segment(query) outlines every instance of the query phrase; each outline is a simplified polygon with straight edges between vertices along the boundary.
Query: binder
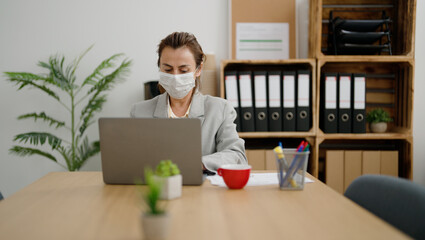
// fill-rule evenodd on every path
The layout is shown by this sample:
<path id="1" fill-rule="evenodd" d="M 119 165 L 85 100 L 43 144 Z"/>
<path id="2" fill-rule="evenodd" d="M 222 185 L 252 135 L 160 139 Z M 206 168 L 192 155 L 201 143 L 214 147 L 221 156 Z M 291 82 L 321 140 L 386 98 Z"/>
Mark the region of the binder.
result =
<path id="1" fill-rule="evenodd" d="M 366 119 L 365 121 L 366 113 L 365 107 L 366 103 L 366 81 L 365 74 L 353 74 L 353 91 L 352 98 L 353 100 L 352 105 L 353 109 L 352 114 L 352 133 L 366 133 Z"/>
<path id="2" fill-rule="evenodd" d="M 338 128 L 337 119 L 337 73 L 324 73 L 323 89 L 323 93 L 322 95 L 323 99 L 322 104 L 324 110 L 322 117 L 322 130 L 326 133 L 337 133 Z"/>
<path id="3" fill-rule="evenodd" d="M 295 72 L 291 71 L 292 72 L 286 71 L 283 74 L 283 131 L 295 131 L 296 129 L 296 125 L 295 98 Z"/>
<path id="4" fill-rule="evenodd" d="M 268 131 L 268 122 L 267 99 L 267 85 L 266 80 L 267 76 L 267 72 L 263 71 L 257 71 L 255 72 L 254 73 L 254 79 L 255 113 L 255 131 L 259 132 L 263 132 Z"/>
<path id="5" fill-rule="evenodd" d="M 255 131 L 254 111 L 253 98 L 252 84 L 251 73 L 250 71 L 243 71 L 239 73 L 239 88 L 240 92 L 241 120 L 241 132 L 251 132 Z"/>
<path id="6" fill-rule="evenodd" d="M 338 80 L 338 91 L 339 89 L 338 96 L 338 133 L 352 133 L 351 129 L 352 121 L 351 113 L 352 109 L 351 104 L 351 74 L 340 73 Z"/>
<path id="7" fill-rule="evenodd" d="M 226 99 L 229 101 L 236 111 L 237 116 L 234 122 L 236 125 L 236 129 L 239 133 L 241 130 L 240 107 L 239 98 L 237 78 L 237 72 L 235 71 L 226 71 L 224 72 L 225 78 L 225 89 Z"/>
<path id="8" fill-rule="evenodd" d="M 268 100 L 269 114 L 268 118 L 269 122 L 269 131 L 282 131 L 282 91 L 281 82 L 282 84 L 281 75 L 281 71 L 272 71 L 268 73 Z"/>
<path id="9" fill-rule="evenodd" d="M 297 83 L 296 87 L 297 91 L 297 102 L 296 107 L 297 111 L 296 122 L 296 131 L 309 131 L 311 126 L 311 119 L 310 88 L 311 90 L 310 83 L 311 74 L 309 70 L 298 70 L 297 73 Z"/>

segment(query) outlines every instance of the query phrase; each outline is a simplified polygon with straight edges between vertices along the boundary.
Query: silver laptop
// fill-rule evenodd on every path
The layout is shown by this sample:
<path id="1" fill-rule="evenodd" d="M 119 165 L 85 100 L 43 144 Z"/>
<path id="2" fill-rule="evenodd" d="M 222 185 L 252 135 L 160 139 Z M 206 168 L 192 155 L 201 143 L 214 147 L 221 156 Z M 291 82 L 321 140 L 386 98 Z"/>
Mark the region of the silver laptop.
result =
<path id="1" fill-rule="evenodd" d="M 182 175 L 184 185 L 201 185 L 203 180 L 202 165 L 201 124 L 199 119 L 164 119 L 142 118 L 99 118 L 99 125 L 100 143 L 103 177 L 105 184 L 134 184 L 136 179 L 144 179 L 144 168 L 147 167 L 154 169 L 160 161 L 169 159 L 178 165 Z"/>

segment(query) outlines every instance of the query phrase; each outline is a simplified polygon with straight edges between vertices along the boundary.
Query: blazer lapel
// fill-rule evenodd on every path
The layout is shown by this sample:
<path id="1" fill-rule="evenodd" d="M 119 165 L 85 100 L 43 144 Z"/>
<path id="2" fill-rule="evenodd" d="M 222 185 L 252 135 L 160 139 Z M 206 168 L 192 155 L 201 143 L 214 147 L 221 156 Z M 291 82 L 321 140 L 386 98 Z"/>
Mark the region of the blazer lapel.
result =
<path id="1" fill-rule="evenodd" d="M 168 118 L 168 108 L 167 103 L 168 95 L 169 94 L 165 93 L 159 96 L 156 107 L 154 113 L 153 117 L 156 118 Z"/>
<path id="2" fill-rule="evenodd" d="M 204 106 L 205 96 L 198 92 L 196 93 L 195 93 L 192 100 L 192 104 L 189 113 L 189 118 L 197 118 L 201 120 L 201 127 L 204 121 Z"/>

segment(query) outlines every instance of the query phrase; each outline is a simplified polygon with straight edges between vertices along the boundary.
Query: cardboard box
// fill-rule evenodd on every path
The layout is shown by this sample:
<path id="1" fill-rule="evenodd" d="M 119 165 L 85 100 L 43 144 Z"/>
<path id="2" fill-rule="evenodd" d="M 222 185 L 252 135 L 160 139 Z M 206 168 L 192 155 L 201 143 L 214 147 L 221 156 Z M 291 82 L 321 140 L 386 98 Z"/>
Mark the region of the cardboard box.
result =
<path id="1" fill-rule="evenodd" d="M 381 151 L 380 164 L 381 171 L 380 171 L 382 175 L 388 175 L 398 177 L 398 151 Z"/>
<path id="2" fill-rule="evenodd" d="M 362 174 L 380 174 L 380 163 L 381 155 L 380 151 L 363 151 L 362 156 Z"/>
<path id="3" fill-rule="evenodd" d="M 201 75 L 201 79 L 200 92 L 205 95 L 218 96 L 219 96 L 219 93 L 218 88 L 219 82 L 217 76 L 217 72 L 215 59 L 215 55 L 213 54 L 206 54 L 206 61 L 204 62 L 203 69 Z"/>
<path id="4" fill-rule="evenodd" d="M 351 183 L 353 181 L 358 177 L 362 175 L 362 151 L 344 151 L 344 193 L 348 187 Z"/>
<path id="5" fill-rule="evenodd" d="M 276 158 L 273 150 L 265 150 L 265 169 L 268 170 L 277 170 Z"/>
<path id="6" fill-rule="evenodd" d="M 344 187 L 344 151 L 340 150 L 334 151 L 336 150 L 327 150 L 326 153 L 325 168 L 326 166 L 326 184 L 333 189 L 340 193 L 343 193 Z"/>
<path id="7" fill-rule="evenodd" d="M 261 150 L 263 149 L 259 150 L 246 150 L 246 152 L 248 160 L 248 164 L 251 165 L 253 171 L 254 170 L 265 170 L 265 150 Z"/>

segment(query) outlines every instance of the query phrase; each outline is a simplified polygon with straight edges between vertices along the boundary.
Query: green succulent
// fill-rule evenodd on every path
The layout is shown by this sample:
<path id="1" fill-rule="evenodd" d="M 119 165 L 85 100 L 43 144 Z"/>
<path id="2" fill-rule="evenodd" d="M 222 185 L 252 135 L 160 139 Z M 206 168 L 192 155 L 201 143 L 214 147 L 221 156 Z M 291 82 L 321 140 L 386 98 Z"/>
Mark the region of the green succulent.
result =
<path id="1" fill-rule="evenodd" d="M 387 122 L 392 122 L 393 120 L 386 111 L 381 108 L 379 108 L 371 111 L 367 114 L 366 119 L 369 123 Z"/>
<path id="2" fill-rule="evenodd" d="M 117 64 L 118 59 L 124 54 L 116 54 L 101 62 L 91 74 L 85 78 L 82 82 L 78 83 L 76 75 L 77 68 L 81 60 L 91 48 L 91 47 L 82 54 L 70 64 L 65 66 L 65 56 L 51 56 L 47 62 L 39 61 L 38 66 L 48 71 L 42 74 L 36 74 L 25 72 L 5 72 L 8 81 L 16 84 L 18 91 L 24 88 L 28 88 L 40 90 L 53 99 L 67 111 L 68 115 L 59 117 L 66 117 L 68 122 L 63 119 L 59 119 L 43 111 L 39 113 L 35 112 L 24 114 L 18 117 L 18 120 L 32 119 L 36 121 L 40 120 L 46 123 L 55 131 L 61 129 L 65 129 L 70 133 L 68 139 L 59 137 L 49 132 L 32 131 L 19 134 L 14 137 L 14 141 L 23 144 L 29 144 L 37 148 L 19 145 L 13 146 L 9 151 L 20 156 L 27 156 L 38 155 L 53 161 L 68 170 L 73 171 L 79 170 L 86 161 L 91 157 L 100 152 L 100 148 L 99 141 L 90 142 L 86 133 L 87 128 L 97 121 L 94 119 L 95 113 L 99 112 L 106 101 L 106 96 L 105 92 L 109 90 L 129 72 L 131 61 L 124 60 Z M 46 151 L 39 148 L 46 143 L 51 147 L 51 151 Z M 62 161 L 59 161 L 58 156 L 62 156 Z"/>
<path id="3" fill-rule="evenodd" d="M 155 178 L 152 169 L 148 168 L 145 168 L 144 172 L 144 176 L 145 182 L 147 188 L 143 188 L 140 181 L 135 183 L 138 184 L 140 189 L 141 197 L 143 200 L 148 209 L 147 214 L 156 215 L 162 214 L 165 213 L 165 207 L 160 205 L 160 198 L 162 186 L 163 182 Z"/>
<path id="4" fill-rule="evenodd" d="M 168 177 L 181 174 L 180 173 L 180 171 L 177 165 L 175 164 L 170 160 L 162 160 L 158 165 L 155 172 L 155 175 L 162 177 Z"/>

